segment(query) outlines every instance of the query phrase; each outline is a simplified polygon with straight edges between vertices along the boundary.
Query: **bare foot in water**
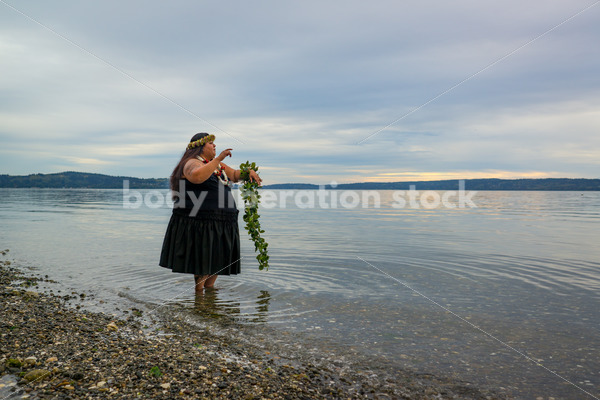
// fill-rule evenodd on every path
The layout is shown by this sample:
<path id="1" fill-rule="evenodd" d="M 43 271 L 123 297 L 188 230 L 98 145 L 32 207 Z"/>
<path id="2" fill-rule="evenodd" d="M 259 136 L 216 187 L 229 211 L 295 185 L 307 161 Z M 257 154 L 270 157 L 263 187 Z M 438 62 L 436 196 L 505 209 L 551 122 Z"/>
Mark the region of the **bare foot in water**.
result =
<path id="1" fill-rule="evenodd" d="M 205 282 L 202 276 L 195 275 L 194 277 L 195 283 L 195 293 L 198 294 L 202 294 L 204 289 L 204 282 Z"/>
<path id="2" fill-rule="evenodd" d="M 217 275 L 210 275 L 204 276 L 196 275 L 194 276 L 195 282 L 195 290 L 196 294 L 202 294 L 204 289 L 207 288 L 213 288 L 216 280 L 217 279 Z"/>

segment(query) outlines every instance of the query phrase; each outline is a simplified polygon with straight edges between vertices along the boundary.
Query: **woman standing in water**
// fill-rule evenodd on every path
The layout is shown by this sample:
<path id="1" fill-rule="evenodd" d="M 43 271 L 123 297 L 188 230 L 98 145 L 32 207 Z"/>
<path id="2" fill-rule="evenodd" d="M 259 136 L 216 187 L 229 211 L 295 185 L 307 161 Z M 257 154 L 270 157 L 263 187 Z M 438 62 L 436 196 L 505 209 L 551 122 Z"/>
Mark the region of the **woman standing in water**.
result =
<path id="1" fill-rule="evenodd" d="M 218 275 L 230 275 L 240 273 L 240 249 L 239 230 L 237 221 L 238 211 L 231 192 L 231 182 L 239 182 L 242 171 L 233 169 L 222 162 L 227 156 L 231 157 L 231 149 L 225 149 L 216 157 L 215 136 L 207 133 L 199 133 L 193 136 L 170 178 L 170 187 L 173 193 L 174 206 L 172 215 L 168 225 L 163 244 L 159 265 L 175 272 L 194 274 L 196 294 L 202 293 L 204 288 L 213 288 Z M 249 180 L 262 184 L 261 179 L 255 171 L 249 170 Z"/>

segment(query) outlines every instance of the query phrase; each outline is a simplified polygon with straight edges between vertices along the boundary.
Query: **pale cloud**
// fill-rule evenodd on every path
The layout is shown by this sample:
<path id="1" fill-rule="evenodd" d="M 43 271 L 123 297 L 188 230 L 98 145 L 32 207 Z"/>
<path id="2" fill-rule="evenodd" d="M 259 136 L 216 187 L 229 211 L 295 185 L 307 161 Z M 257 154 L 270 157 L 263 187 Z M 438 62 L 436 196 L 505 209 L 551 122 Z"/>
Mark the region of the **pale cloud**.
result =
<path id="1" fill-rule="evenodd" d="M 75 164 L 77 165 L 90 166 L 100 166 L 112 164 L 111 162 L 103 160 L 91 158 L 73 157 L 64 157 L 65 160 Z"/>
<path id="2" fill-rule="evenodd" d="M 426 181 L 449 180 L 474 179 L 496 178 L 499 179 L 512 179 L 527 178 L 536 179 L 558 177 L 560 173 L 553 171 L 521 171 L 517 172 L 513 171 L 506 171 L 490 170 L 473 172 L 468 170 L 462 171 L 454 171 L 450 172 L 446 171 L 428 172 L 414 171 L 387 173 L 378 173 L 366 180 L 368 182 L 387 182 L 410 181 Z"/>
<path id="3" fill-rule="evenodd" d="M 527 46 L 519 48 L 594 2 L 588 0 L 490 3 L 468 0 L 454 2 L 380 1 L 368 4 L 361 1 L 284 3 L 273 1 L 228 4 L 187 1 L 130 3 L 112 1 L 89 3 L 66 0 L 53 3 L 39 2 L 13 3 L 23 12 L 77 44 L 79 48 L 0 3 L 0 173 L 20 174 L 71 169 L 93 172 L 146 177 L 167 177 L 194 132 L 206 131 L 217 134 L 217 149 L 235 148 L 230 164 L 252 159 L 262 166 L 264 181 L 317 183 L 402 180 L 483 177 L 600 176 L 598 127 L 600 123 L 600 55 L 597 51 L 599 5 L 591 8 Z M 400 118 L 398 122 L 360 144 L 356 144 Z"/>
<path id="4" fill-rule="evenodd" d="M 160 155 L 166 152 L 176 152 L 181 149 L 181 145 L 179 143 L 165 142 L 160 143 L 137 143 L 120 146 L 96 146 L 92 148 L 92 153 L 109 157 L 121 158 L 122 157 L 135 157 L 156 155 Z"/>

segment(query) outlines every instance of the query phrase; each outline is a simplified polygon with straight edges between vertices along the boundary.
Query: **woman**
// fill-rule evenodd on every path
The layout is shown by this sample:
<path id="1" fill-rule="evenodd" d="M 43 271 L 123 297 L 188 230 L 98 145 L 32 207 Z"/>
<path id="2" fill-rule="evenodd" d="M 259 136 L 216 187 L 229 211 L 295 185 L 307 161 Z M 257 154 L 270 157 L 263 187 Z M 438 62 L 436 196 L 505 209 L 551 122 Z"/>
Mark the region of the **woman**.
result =
<path id="1" fill-rule="evenodd" d="M 241 171 L 234 169 L 221 162 L 227 157 L 231 157 L 231 149 L 226 149 L 216 156 L 215 136 L 204 133 L 199 133 L 193 136 L 182 157 L 170 176 L 170 185 L 175 203 L 170 221 L 164 239 L 159 265 L 170 269 L 174 272 L 194 274 L 196 294 L 201 294 L 204 288 L 213 288 L 218 275 L 238 274 L 240 270 L 240 251 L 239 232 L 237 220 L 238 211 L 231 193 L 230 182 L 240 181 Z M 249 170 L 249 180 L 262 184 L 261 180 L 255 171 Z"/>

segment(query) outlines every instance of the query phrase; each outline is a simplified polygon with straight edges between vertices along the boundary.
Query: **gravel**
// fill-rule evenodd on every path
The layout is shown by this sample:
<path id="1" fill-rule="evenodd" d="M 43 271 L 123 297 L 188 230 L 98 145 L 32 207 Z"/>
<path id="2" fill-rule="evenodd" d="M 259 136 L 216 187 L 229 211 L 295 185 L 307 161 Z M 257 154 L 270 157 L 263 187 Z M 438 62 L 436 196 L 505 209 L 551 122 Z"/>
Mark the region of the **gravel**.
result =
<path id="1" fill-rule="evenodd" d="M 506 395 L 473 387 L 465 383 L 403 370 L 393 379 L 374 379 L 367 374 L 346 369 L 341 371 L 300 359 L 294 361 L 266 350 L 264 344 L 255 346 L 249 341 L 226 335 L 218 335 L 191 325 L 183 318 L 170 317 L 162 320 L 160 332 L 145 329 L 140 310 L 133 309 L 127 319 L 75 308 L 68 301 L 75 297 L 86 298 L 85 292 L 62 296 L 34 291 L 40 281 L 49 281 L 48 277 L 37 276 L 12 265 L 10 261 L 0 261 L 0 399 L 180 399 L 402 399 L 507 399 Z"/>

